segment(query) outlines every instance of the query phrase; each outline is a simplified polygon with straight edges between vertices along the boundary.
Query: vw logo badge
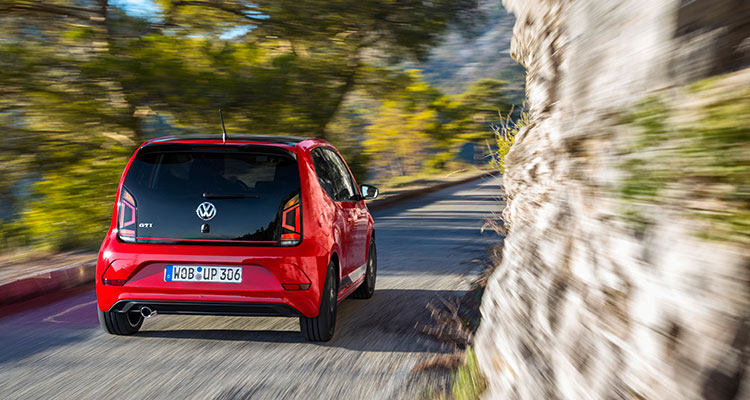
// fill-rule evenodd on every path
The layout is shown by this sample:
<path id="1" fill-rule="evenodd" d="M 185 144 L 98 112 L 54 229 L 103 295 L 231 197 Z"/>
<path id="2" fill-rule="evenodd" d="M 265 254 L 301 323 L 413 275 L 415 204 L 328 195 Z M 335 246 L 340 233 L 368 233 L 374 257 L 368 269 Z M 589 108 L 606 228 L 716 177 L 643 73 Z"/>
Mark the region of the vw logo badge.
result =
<path id="1" fill-rule="evenodd" d="M 197 216 L 203 220 L 208 221 L 215 217 L 216 213 L 216 209 L 213 203 L 207 202 L 203 202 L 197 207 L 196 212 Z"/>

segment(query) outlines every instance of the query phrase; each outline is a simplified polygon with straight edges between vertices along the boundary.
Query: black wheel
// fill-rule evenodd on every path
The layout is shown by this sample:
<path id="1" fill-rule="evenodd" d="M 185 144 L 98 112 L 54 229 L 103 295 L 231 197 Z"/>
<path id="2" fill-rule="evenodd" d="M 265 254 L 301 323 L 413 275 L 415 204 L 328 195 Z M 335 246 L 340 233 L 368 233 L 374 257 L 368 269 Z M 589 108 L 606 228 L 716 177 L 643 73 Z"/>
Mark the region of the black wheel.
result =
<path id="1" fill-rule="evenodd" d="M 323 291 L 318 316 L 310 318 L 306 317 L 300 317 L 300 328 L 303 335 L 307 340 L 321 342 L 329 341 L 333 336 L 335 328 L 338 290 L 338 281 L 335 266 L 333 261 L 329 264 Z"/>
<path id="2" fill-rule="evenodd" d="M 100 324 L 103 329 L 110 334 L 119 335 L 130 335 L 136 333 L 142 325 L 144 319 L 139 313 L 131 312 L 126 313 L 114 312 L 104 312 L 97 309 Z"/>
<path id="3" fill-rule="evenodd" d="M 377 270 L 377 258 L 375 242 L 373 240 L 370 245 L 368 256 L 365 279 L 358 289 L 352 293 L 352 297 L 356 299 L 370 299 L 374 293 Z"/>

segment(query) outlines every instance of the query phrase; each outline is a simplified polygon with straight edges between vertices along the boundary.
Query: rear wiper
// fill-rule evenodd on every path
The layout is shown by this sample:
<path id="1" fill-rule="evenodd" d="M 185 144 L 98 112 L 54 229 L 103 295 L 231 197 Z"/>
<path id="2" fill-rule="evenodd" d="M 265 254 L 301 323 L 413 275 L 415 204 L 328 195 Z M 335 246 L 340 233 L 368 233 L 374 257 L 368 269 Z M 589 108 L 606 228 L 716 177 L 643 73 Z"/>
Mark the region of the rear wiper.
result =
<path id="1" fill-rule="evenodd" d="M 211 193 L 207 193 L 205 192 L 201 195 L 206 199 L 228 199 L 251 198 L 260 198 L 260 195 L 237 194 L 229 194 Z"/>

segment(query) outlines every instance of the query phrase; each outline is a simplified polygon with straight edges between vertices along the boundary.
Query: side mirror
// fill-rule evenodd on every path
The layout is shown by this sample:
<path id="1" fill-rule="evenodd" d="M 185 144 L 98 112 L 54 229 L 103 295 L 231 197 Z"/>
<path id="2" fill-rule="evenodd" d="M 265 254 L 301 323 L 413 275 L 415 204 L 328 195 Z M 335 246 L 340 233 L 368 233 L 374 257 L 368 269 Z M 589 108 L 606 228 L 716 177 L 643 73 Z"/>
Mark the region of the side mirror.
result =
<path id="1" fill-rule="evenodd" d="M 379 192 L 379 191 L 377 187 L 370 185 L 364 184 L 359 188 L 361 189 L 362 197 L 366 200 L 374 199 L 378 196 Z"/>

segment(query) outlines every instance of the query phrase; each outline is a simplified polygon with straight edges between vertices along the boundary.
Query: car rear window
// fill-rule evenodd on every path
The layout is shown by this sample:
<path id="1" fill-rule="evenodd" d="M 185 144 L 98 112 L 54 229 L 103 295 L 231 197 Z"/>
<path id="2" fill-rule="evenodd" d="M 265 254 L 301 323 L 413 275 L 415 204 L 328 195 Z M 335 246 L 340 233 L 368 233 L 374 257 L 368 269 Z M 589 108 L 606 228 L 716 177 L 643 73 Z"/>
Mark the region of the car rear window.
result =
<path id="1" fill-rule="evenodd" d="M 133 195 L 136 200 L 138 229 L 136 235 L 139 241 L 162 240 L 272 242 L 278 240 L 278 230 L 281 207 L 299 192 L 299 175 L 297 163 L 293 156 L 277 149 L 260 146 L 246 147 L 223 146 L 213 147 L 164 145 L 147 147 L 140 150 L 128 171 L 124 184 L 125 189 Z M 215 215 L 208 219 L 202 218 L 197 208 L 206 201 L 215 207 Z"/>

